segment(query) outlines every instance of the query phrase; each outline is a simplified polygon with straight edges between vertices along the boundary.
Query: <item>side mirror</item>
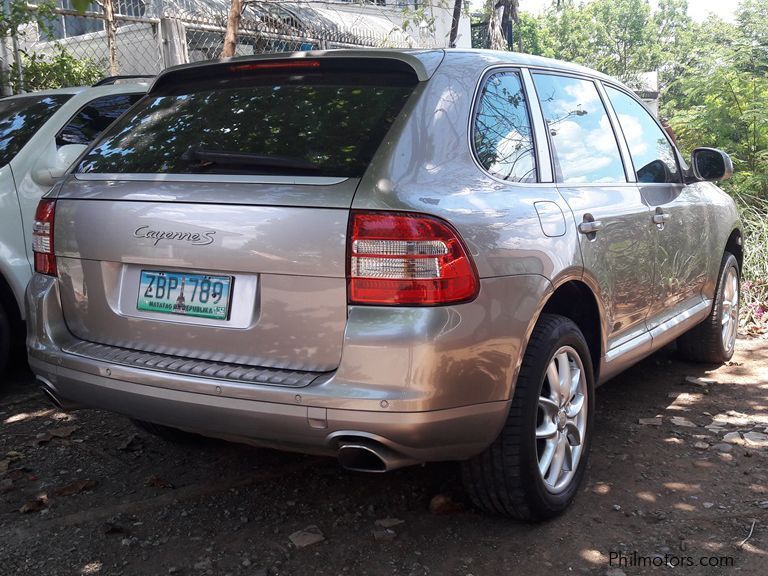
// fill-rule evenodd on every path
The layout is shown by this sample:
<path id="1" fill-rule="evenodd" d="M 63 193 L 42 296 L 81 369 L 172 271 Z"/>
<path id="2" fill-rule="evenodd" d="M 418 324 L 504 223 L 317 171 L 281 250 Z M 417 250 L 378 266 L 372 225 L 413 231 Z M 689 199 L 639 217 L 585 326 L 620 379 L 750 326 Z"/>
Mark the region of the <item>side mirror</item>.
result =
<path id="1" fill-rule="evenodd" d="M 672 177 L 669 168 L 665 162 L 659 159 L 656 159 L 637 170 L 638 183 L 664 183 L 672 181 Z"/>
<path id="2" fill-rule="evenodd" d="M 733 175 L 733 167 L 732 162 L 728 154 L 718 149 L 710 148 L 696 148 L 692 154 L 692 167 L 694 175 L 698 181 L 720 181 L 728 179 Z"/>
<path id="3" fill-rule="evenodd" d="M 47 187 L 51 186 L 58 180 L 64 176 L 71 165 L 87 147 L 86 145 L 78 144 L 63 145 L 58 149 L 52 159 L 47 155 L 40 159 L 31 173 L 31 177 L 37 184 Z"/>

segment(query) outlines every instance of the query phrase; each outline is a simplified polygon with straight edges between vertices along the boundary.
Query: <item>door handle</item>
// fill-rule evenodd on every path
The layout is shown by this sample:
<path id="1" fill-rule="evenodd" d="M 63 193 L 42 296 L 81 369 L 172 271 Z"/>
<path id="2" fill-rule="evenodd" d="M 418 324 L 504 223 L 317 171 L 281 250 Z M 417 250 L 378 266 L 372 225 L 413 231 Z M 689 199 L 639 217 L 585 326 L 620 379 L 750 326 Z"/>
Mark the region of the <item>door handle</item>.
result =
<path id="1" fill-rule="evenodd" d="M 578 229 L 580 233 L 585 234 L 593 234 L 602 229 L 604 224 L 599 220 L 593 220 L 589 221 L 584 221 L 578 225 Z"/>
<path id="2" fill-rule="evenodd" d="M 652 217 L 652 220 L 659 230 L 663 230 L 665 226 L 670 220 L 670 215 L 666 213 L 659 207 L 657 207 L 655 212 Z"/>

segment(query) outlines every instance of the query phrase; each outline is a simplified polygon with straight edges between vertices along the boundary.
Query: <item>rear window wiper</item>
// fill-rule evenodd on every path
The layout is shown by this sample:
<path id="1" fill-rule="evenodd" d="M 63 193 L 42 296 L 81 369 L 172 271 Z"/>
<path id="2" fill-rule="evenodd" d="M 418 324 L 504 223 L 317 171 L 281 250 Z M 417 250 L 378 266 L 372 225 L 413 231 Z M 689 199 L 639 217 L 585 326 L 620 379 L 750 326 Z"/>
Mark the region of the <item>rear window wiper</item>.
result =
<path id="1" fill-rule="evenodd" d="M 319 172 L 320 167 L 304 159 L 292 157 L 267 155 L 253 153 L 218 150 L 212 150 L 194 147 L 190 147 L 181 157 L 184 161 L 197 162 L 200 168 L 217 165 L 277 169 L 286 169 Z"/>

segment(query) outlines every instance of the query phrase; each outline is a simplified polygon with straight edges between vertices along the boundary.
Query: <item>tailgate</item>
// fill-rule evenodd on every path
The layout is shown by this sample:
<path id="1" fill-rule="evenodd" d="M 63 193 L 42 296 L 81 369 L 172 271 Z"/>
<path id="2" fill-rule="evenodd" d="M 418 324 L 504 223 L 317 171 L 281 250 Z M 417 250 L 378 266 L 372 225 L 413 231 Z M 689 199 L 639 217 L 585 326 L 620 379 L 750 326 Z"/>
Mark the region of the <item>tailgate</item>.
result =
<path id="1" fill-rule="evenodd" d="M 391 58 L 372 59 L 330 58 L 238 61 L 182 68 L 161 75 L 145 98 L 120 119 L 88 151 L 56 198 L 54 241 L 65 318 L 71 332 L 82 340 L 130 349 L 217 362 L 325 372 L 339 365 L 346 320 L 346 245 L 349 211 L 358 183 L 420 80 L 408 62 Z"/>
<path id="2" fill-rule="evenodd" d="M 55 242 L 64 314 L 71 333 L 84 340 L 145 351 L 231 363 L 319 371 L 333 370 L 339 362 L 346 316 L 345 244 L 348 210 L 257 206 L 236 206 L 106 201 L 58 200 Z M 183 272 L 232 278 L 230 309 L 226 320 L 138 310 L 141 271 Z M 187 300 L 192 295 L 187 286 Z"/>

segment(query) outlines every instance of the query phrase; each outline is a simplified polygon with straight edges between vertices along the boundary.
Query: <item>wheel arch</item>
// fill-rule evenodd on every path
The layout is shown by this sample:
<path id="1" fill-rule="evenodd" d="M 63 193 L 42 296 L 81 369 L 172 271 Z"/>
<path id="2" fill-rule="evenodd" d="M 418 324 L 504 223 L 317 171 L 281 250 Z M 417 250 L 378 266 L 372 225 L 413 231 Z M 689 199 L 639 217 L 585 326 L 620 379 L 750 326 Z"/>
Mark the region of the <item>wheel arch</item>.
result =
<path id="1" fill-rule="evenodd" d="M 726 242 L 724 250 L 725 252 L 729 252 L 735 256 L 739 265 L 739 272 L 741 273 L 743 265 L 744 252 L 743 245 L 743 236 L 741 230 L 736 226 L 731 232 Z"/>
<path id="2" fill-rule="evenodd" d="M 590 351 L 590 356 L 596 381 L 598 380 L 601 361 L 604 352 L 603 323 L 603 314 L 598 299 L 589 285 L 579 279 L 567 279 L 552 288 L 553 290 L 545 301 L 531 325 L 529 335 L 543 313 L 556 314 L 569 318 L 578 326 L 585 338 Z"/>
<path id="3" fill-rule="evenodd" d="M 14 292 L 11 287 L 10 283 L 6 279 L 1 270 L 0 272 L 0 304 L 2 304 L 4 309 L 12 314 L 12 320 L 22 321 L 22 313 L 20 309 Z"/>
<path id="4" fill-rule="evenodd" d="M 19 334 L 24 333 L 24 319 L 13 290 L 10 284 L 0 270 L 0 307 L 8 314 L 11 328 L 12 334 Z"/>

